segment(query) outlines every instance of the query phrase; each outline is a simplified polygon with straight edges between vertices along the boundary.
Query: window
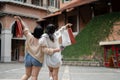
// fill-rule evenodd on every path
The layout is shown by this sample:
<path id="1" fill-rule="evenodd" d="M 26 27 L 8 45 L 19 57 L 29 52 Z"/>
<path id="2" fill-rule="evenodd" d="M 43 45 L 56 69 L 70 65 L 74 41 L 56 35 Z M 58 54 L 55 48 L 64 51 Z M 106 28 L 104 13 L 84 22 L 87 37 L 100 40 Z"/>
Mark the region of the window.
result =
<path id="1" fill-rule="evenodd" d="M 53 6 L 51 7 L 59 8 L 59 0 L 48 0 L 48 6 Z"/>
<path id="2" fill-rule="evenodd" d="M 1 35 L 2 28 L 2 24 L 0 22 L 0 33 Z"/>
<path id="3" fill-rule="evenodd" d="M 1 34 L 2 28 L 2 24 L 0 22 L 0 61 L 1 59 Z"/>
<path id="4" fill-rule="evenodd" d="M 24 2 L 25 4 L 26 0 L 13 0 L 15 1 Z"/>
<path id="5" fill-rule="evenodd" d="M 50 2 L 50 6 L 54 6 L 55 2 L 55 0 L 51 0 Z"/>
<path id="6" fill-rule="evenodd" d="M 32 4 L 39 6 L 43 6 L 43 0 L 32 0 Z"/>
<path id="7" fill-rule="evenodd" d="M 40 6 L 43 6 L 43 0 L 40 0 Z"/>
<path id="8" fill-rule="evenodd" d="M 65 3 L 73 0 L 62 0 L 63 3 Z"/>
<path id="9" fill-rule="evenodd" d="M 39 0 L 32 0 L 32 4 L 37 5 L 39 5 Z"/>

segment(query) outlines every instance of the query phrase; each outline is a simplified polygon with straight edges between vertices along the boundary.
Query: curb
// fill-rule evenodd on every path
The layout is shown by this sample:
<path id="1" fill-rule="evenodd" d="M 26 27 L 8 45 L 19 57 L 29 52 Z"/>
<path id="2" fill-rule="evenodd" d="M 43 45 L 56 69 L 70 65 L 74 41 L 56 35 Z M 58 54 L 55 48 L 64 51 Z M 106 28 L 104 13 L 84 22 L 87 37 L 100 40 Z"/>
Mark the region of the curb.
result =
<path id="1" fill-rule="evenodd" d="M 76 66 L 85 66 L 98 67 L 102 67 L 104 65 L 97 61 L 63 61 L 63 65 Z"/>

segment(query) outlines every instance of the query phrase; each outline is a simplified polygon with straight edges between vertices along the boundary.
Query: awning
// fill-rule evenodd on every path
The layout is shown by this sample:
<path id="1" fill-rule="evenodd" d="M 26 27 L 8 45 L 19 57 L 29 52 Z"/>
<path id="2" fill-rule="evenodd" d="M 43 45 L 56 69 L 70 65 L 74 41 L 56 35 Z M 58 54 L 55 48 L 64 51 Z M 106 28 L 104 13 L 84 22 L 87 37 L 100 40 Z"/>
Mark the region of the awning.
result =
<path id="1" fill-rule="evenodd" d="M 47 18 L 59 15 L 62 13 L 60 12 L 56 12 L 54 13 L 47 15 L 49 16 L 44 17 L 44 19 Z"/>
<path id="2" fill-rule="evenodd" d="M 97 0 L 72 0 L 71 2 L 59 9 L 61 10 L 58 11 L 63 11 L 67 9 L 72 8 L 86 4 L 96 1 L 99 1 Z"/>
<path id="3" fill-rule="evenodd" d="M 102 46 L 107 45 L 116 45 L 120 44 L 120 41 L 104 41 L 103 43 L 103 41 L 98 44 Z"/>

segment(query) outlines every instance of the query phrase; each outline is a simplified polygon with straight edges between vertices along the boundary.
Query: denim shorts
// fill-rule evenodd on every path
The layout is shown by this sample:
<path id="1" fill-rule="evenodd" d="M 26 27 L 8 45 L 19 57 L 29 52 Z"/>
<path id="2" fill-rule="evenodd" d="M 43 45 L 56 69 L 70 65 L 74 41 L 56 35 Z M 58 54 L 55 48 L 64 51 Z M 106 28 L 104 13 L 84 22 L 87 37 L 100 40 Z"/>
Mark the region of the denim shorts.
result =
<path id="1" fill-rule="evenodd" d="M 29 67 L 34 66 L 42 67 L 42 63 L 41 63 L 30 55 L 28 52 L 25 57 L 25 59 L 24 64 L 25 62 L 25 67 Z"/>

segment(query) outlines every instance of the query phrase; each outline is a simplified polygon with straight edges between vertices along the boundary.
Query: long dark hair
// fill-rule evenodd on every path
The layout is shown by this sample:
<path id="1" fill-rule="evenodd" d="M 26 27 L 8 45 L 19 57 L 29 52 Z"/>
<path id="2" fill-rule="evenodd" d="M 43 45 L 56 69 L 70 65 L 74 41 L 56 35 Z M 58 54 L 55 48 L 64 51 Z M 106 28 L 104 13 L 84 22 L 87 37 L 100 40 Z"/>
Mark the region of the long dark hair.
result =
<path id="1" fill-rule="evenodd" d="M 35 38 L 39 39 L 43 33 L 43 28 L 39 25 L 38 24 L 35 28 L 33 33 L 32 33 Z"/>
<path id="2" fill-rule="evenodd" d="M 48 24 L 46 28 L 45 33 L 47 33 L 50 39 L 50 40 L 54 42 L 54 33 L 56 29 L 55 25 L 51 24 Z"/>

